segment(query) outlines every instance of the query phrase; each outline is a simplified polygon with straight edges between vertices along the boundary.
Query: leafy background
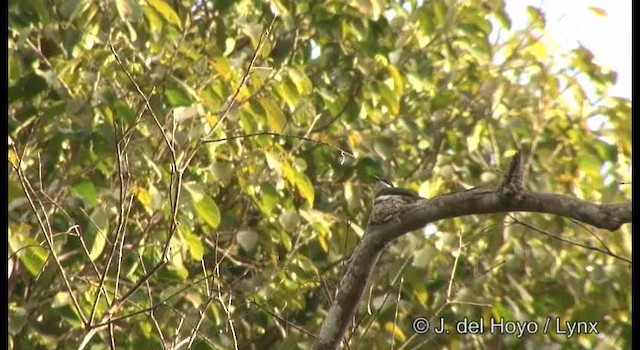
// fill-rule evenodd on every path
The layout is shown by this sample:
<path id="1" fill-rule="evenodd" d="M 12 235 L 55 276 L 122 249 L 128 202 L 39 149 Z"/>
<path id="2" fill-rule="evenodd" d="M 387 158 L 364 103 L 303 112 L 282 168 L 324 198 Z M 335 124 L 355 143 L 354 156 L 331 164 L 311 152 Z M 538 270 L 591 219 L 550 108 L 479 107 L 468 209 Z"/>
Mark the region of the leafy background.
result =
<path id="1" fill-rule="evenodd" d="M 530 153 L 526 185 L 532 190 L 561 193 L 596 202 L 614 203 L 630 201 L 631 101 L 606 95 L 617 75 L 598 66 L 588 48 L 578 47 L 569 52 L 554 52 L 545 42 L 545 14 L 530 6 L 530 25 L 514 32 L 502 1 L 308 1 L 33 0 L 9 2 L 9 344 L 15 349 L 76 348 L 83 339 L 91 349 L 117 348 L 306 349 L 313 343 L 349 255 L 364 231 L 374 190 L 374 176 L 386 177 L 425 196 L 498 183 L 516 147 Z M 549 348 L 629 348 L 631 336 L 630 224 L 610 233 L 551 215 L 516 213 L 465 217 L 439 222 L 400 238 L 382 255 L 349 335 L 350 348 Z M 599 334 L 543 334 L 415 335 L 410 322 L 417 316 L 453 321 L 495 318 L 543 323 L 550 316 L 564 321 L 598 321 Z M 112 326 L 87 333 L 111 312 Z M 587 120 L 596 117 L 604 121 L 600 129 L 587 128 Z M 118 310 L 110 310 L 113 301 L 126 296 Z M 499 30 L 500 42 L 488 39 Z M 90 328 L 82 324 L 93 313 Z"/>

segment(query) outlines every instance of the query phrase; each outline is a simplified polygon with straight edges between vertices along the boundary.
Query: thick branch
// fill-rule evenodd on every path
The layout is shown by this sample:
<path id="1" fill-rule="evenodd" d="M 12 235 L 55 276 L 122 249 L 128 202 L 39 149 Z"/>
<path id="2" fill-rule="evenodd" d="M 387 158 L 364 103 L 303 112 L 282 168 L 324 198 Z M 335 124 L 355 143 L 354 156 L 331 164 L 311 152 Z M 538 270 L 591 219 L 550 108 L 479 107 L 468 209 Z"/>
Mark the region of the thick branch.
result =
<path id="1" fill-rule="evenodd" d="M 479 189 L 442 195 L 431 199 L 425 199 L 406 206 L 397 219 L 383 224 L 368 227 L 367 233 L 354 251 L 348 270 L 342 280 L 336 297 L 323 324 L 313 349 L 336 349 L 342 339 L 347 327 L 355 312 L 365 286 L 377 259 L 386 245 L 399 236 L 422 227 L 429 223 L 444 219 L 468 215 L 523 211 L 554 214 L 574 219 L 594 226 L 612 231 L 617 230 L 622 224 L 631 222 L 632 212 L 631 203 L 606 205 L 587 202 L 573 197 L 555 194 L 531 192 L 521 189 L 516 178 L 495 189 Z M 510 184 L 516 184 L 505 192 L 504 187 Z M 510 190 L 516 189 L 515 193 Z"/>
<path id="2" fill-rule="evenodd" d="M 420 228 L 434 221 L 468 215 L 507 212 L 532 212 L 554 214 L 574 219 L 596 227 L 613 231 L 617 230 L 622 224 L 631 222 L 631 203 L 602 205 L 585 201 L 573 197 L 556 194 L 525 191 L 520 193 L 517 200 L 507 201 L 497 194 L 501 192 L 497 189 L 491 190 L 485 189 L 447 194 L 418 202 L 409 206 L 401 216 L 399 222 L 392 222 L 369 229 L 370 233 L 376 233 L 384 236 L 386 240 L 390 240 L 410 231 Z"/>

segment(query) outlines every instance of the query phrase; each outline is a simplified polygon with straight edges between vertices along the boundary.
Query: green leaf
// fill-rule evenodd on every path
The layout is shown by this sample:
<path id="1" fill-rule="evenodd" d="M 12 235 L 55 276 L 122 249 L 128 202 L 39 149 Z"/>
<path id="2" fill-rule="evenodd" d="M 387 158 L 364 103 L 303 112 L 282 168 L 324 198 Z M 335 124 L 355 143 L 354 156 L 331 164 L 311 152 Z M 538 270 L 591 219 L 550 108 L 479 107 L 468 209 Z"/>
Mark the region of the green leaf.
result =
<path id="1" fill-rule="evenodd" d="M 477 150 L 479 145 L 481 136 L 485 129 L 485 123 L 479 122 L 477 122 L 474 127 L 471 135 L 467 140 L 467 148 L 469 152 L 473 152 Z"/>
<path id="2" fill-rule="evenodd" d="M 89 204 L 93 206 L 97 205 L 97 194 L 96 189 L 92 182 L 87 180 L 83 180 L 78 183 L 74 184 L 72 188 L 75 194 L 79 196 Z"/>
<path id="3" fill-rule="evenodd" d="M 209 65 L 219 74 L 220 74 L 222 78 L 227 80 L 232 79 L 233 75 L 233 70 L 231 65 L 229 61 L 226 57 L 215 57 L 209 61 Z"/>
<path id="4" fill-rule="evenodd" d="M 40 272 L 47 259 L 49 253 L 47 249 L 39 245 L 37 241 L 25 234 L 28 234 L 26 225 L 22 225 L 18 227 L 18 232 L 12 233 L 10 229 L 8 242 L 12 252 L 18 252 L 14 255 L 17 256 L 24 265 L 29 273 L 33 276 L 37 276 Z"/>
<path id="5" fill-rule="evenodd" d="M 404 81 L 401 74 L 395 66 L 388 64 L 387 68 L 392 77 L 393 81 L 393 90 L 397 97 L 401 98 L 404 93 Z"/>
<path id="6" fill-rule="evenodd" d="M 289 79 L 284 79 L 275 86 L 276 91 L 281 98 L 282 98 L 289 108 L 290 110 L 294 110 L 300 99 L 300 97 L 296 87 L 293 82 Z"/>
<path id="7" fill-rule="evenodd" d="M 179 230 L 187 244 L 191 256 L 195 261 L 199 261 L 202 259 L 204 252 L 204 247 L 199 237 L 190 230 L 184 226 L 178 226 Z"/>
<path id="8" fill-rule="evenodd" d="M 41 25 L 46 25 L 49 21 L 49 13 L 48 9 L 51 7 L 43 0 L 31 0 L 23 2 L 34 11 L 38 15 Z"/>
<path id="9" fill-rule="evenodd" d="M 314 197 L 314 189 L 312 184 L 308 177 L 303 173 L 298 171 L 292 167 L 288 164 L 284 163 L 282 169 L 284 175 L 287 180 L 294 185 L 299 192 L 301 196 L 305 199 L 310 207 L 313 207 Z"/>
<path id="10" fill-rule="evenodd" d="M 143 12 L 149 24 L 150 32 L 153 33 L 158 33 L 162 30 L 164 23 L 158 14 L 156 10 L 155 12 L 151 7 L 144 7 Z"/>
<path id="11" fill-rule="evenodd" d="M 168 5 L 165 1 L 161 0 L 145 0 L 151 6 L 159 13 L 163 16 L 166 21 L 176 26 L 181 29 L 182 25 L 181 26 L 181 21 L 179 17 L 170 5 Z"/>
<path id="12" fill-rule="evenodd" d="M 58 116 L 64 113 L 67 107 L 67 105 L 66 101 L 57 101 L 43 109 L 42 114 L 43 118 L 46 119 L 50 119 Z"/>
<path id="13" fill-rule="evenodd" d="M 434 112 L 438 110 L 442 109 L 448 106 L 454 102 L 457 98 L 456 93 L 451 90 L 446 90 L 444 91 L 439 91 L 436 95 L 431 101 L 431 111 Z"/>
<path id="14" fill-rule="evenodd" d="M 258 205 L 263 213 L 269 215 L 276 207 L 279 201 L 279 197 L 277 189 L 270 183 L 262 183 L 260 189 L 260 195 L 257 197 L 259 198 Z"/>
<path id="15" fill-rule="evenodd" d="M 539 28 L 544 28 L 546 23 L 546 21 L 544 13 L 538 8 L 531 6 L 527 6 L 527 13 L 531 22 Z"/>
<path id="16" fill-rule="evenodd" d="M 292 68 L 288 70 L 289 76 L 291 80 L 295 85 L 299 94 L 303 96 L 309 95 L 312 91 L 313 87 L 311 82 L 308 77 L 299 71 Z"/>
<path id="17" fill-rule="evenodd" d="M 151 215 L 153 214 L 152 199 L 152 198 L 149 192 L 144 188 L 139 186 L 135 186 L 133 190 L 135 194 L 136 198 L 142 205 L 148 214 Z"/>
<path id="18" fill-rule="evenodd" d="M 266 114 L 267 124 L 271 131 L 279 133 L 283 131 L 286 125 L 287 121 L 281 109 L 270 99 L 261 99 L 260 102 L 261 105 L 264 109 Z"/>
<path id="19" fill-rule="evenodd" d="M 386 84 L 382 83 L 377 83 L 376 86 L 384 105 L 388 108 L 390 113 L 393 115 L 397 115 L 399 112 L 399 98 Z"/>
<path id="20" fill-rule="evenodd" d="M 107 210 L 102 207 L 97 207 L 91 215 L 91 223 L 86 230 L 83 236 L 85 243 L 89 249 L 91 259 L 93 260 L 97 259 L 104 249 L 106 242 L 106 235 L 109 231 L 108 226 L 109 214 Z"/>
<path id="21" fill-rule="evenodd" d="M 197 215 L 202 222 L 214 229 L 219 226 L 221 218 L 219 209 L 214 200 L 200 190 L 199 186 L 193 185 L 185 185 L 185 187 L 189 192 L 191 196 L 193 206 L 194 206 Z"/>
<path id="22" fill-rule="evenodd" d="M 189 96 L 189 94 L 182 89 L 178 87 L 174 86 L 174 87 L 167 88 L 165 94 L 167 98 L 170 105 L 174 108 L 184 106 L 190 106 L 192 103 L 191 99 Z"/>
<path id="23" fill-rule="evenodd" d="M 277 230 L 277 235 L 279 239 L 279 241 L 284 247 L 287 252 L 291 251 L 292 247 L 292 242 L 290 237 L 288 233 L 283 230 Z"/>
<path id="24" fill-rule="evenodd" d="M 124 120 L 128 123 L 134 122 L 135 117 L 135 113 L 124 101 L 120 100 L 116 100 L 113 104 L 115 115 L 118 121 Z"/>
<path id="25" fill-rule="evenodd" d="M 10 179 L 8 185 L 8 205 L 10 206 L 13 204 L 14 200 L 21 199 L 26 199 L 23 191 L 21 186 L 18 181 L 14 179 Z M 10 155 L 14 154 L 14 153 L 10 151 L 9 153 Z M 16 164 L 17 166 L 17 160 L 15 160 Z"/>
<path id="26" fill-rule="evenodd" d="M 9 305 L 9 310 L 11 322 L 8 322 L 8 333 L 12 335 L 12 336 L 16 336 L 23 328 L 27 323 L 29 319 L 29 312 L 24 308 L 19 306 L 13 305 Z M 8 348 L 13 348 L 12 346 Z"/>
<path id="27" fill-rule="evenodd" d="M 9 80 L 8 82 L 10 86 L 12 86 L 16 80 L 24 74 L 21 62 L 20 61 L 15 55 L 10 54 L 8 57 L 8 76 Z"/>

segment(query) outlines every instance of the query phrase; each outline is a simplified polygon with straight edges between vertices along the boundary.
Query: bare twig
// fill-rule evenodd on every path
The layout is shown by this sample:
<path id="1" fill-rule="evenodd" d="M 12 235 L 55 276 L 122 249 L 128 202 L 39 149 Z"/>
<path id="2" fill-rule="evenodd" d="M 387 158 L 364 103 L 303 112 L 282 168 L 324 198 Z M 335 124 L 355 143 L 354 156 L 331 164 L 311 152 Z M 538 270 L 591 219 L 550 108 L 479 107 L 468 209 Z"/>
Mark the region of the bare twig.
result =
<path id="1" fill-rule="evenodd" d="M 149 316 L 153 323 L 154 327 L 159 335 L 163 349 L 167 349 L 166 345 L 166 341 L 164 335 L 156 318 L 154 314 L 155 309 L 153 303 L 153 299 L 151 291 L 148 280 L 145 282 L 147 289 L 149 301 L 150 308 L 149 312 Z M 139 253 L 138 255 L 139 260 L 144 273 L 147 273 L 143 258 Z"/>
<path id="2" fill-rule="evenodd" d="M 220 124 L 228 117 L 228 113 L 234 105 L 239 94 L 242 88 L 246 83 L 248 78 L 255 63 L 259 53 L 266 39 L 273 27 L 278 16 L 274 16 L 271 22 L 268 27 L 261 35 L 259 39 L 258 44 L 249 64 L 235 92 L 230 99 L 220 118 L 216 122 L 208 133 L 207 135 L 209 135 L 215 131 Z"/>
<path id="3" fill-rule="evenodd" d="M 463 246 L 462 239 L 462 235 L 460 232 L 459 237 L 459 246 L 458 251 L 456 255 L 450 276 L 446 296 L 446 302 L 449 303 L 452 301 L 451 294 L 454 277 L 456 272 L 459 259 L 459 258 L 462 253 Z"/>
<path id="4" fill-rule="evenodd" d="M 202 139 L 202 143 L 214 143 L 228 141 L 236 139 L 249 138 L 260 136 L 269 136 L 285 138 L 293 138 L 302 140 L 329 147 L 337 151 L 342 155 L 347 155 L 355 159 L 355 156 L 349 152 L 325 142 L 304 136 L 295 135 L 287 134 L 282 134 L 274 132 L 259 132 L 257 133 L 246 134 L 240 135 L 235 135 L 223 138 L 217 139 Z"/>
<path id="5" fill-rule="evenodd" d="M 612 252 L 607 248 L 603 249 L 589 245 L 573 241 L 559 236 L 548 232 L 532 225 L 517 219 L 512 214 L 508 216 L 513 220 L 514 224 L 518 224 L 528 228 L 544 235 L 562 242 L 581 247 L 586 249 L 600 252 L 618 259 L 630 264 L 633 262 L 630 259 L 620 256 Z"/>
<path id="6" fill-rule="evenodd" d="M 20 167 L 14 167 L 20 181 L 21 186 L 31 208 L 34 213 L 48 245 L 50 255 L 53 259 L 58 267 L 60 273 L 66 288 L 70 296 L 75 309 L 84 325 L 87 326 L 88 322 L 78 301 L 59 259 L 54 245 L 50 221 L 43 204 L 35 195 L 35 191 L 33 189 L 26 176 Z M 13 149 L 16 155 L 20 155 L 13 144 Z M 42 212 L 42 218 L 37 208 L 36 202 Z M 22 163 L 20 160 L 18 164 Z"/>
<path id="7" fill-rule="evenodd" d="M 167 146 L 171 152 L 174 164 L 178 163 L 177 162 L 177 158 L 175 150 L 172 145 L 164 129 L 154 111 L 150 104 L 149 97 L 146 96 L 137 83 L 133 77 L 129 72 L 120 59 L 112 43 L 109 42 L 109 46 L 111 51 L 120 67 L 121 67 L 129 79 L 145 102 L 147 109 L 151 114 L 155 123 L 162 135 L 165 142 Z"/>

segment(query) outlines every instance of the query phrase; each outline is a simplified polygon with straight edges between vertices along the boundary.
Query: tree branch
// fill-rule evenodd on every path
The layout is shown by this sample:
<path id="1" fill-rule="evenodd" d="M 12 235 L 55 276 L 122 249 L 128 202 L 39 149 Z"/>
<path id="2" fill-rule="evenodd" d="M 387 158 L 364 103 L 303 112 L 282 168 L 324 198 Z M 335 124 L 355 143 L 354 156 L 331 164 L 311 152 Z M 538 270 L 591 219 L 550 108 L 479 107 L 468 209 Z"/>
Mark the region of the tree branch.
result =
<path id="1" fill-rule="evenodd" d="M 351 319 L 353 318 L 364 289 L 378 258 L 386 246 L 399 236 L 439 220 L 469 215 L 508 212 L 532 212 L 554 214 L 574 219 L 593 226 L 613 231 L 618 229 L 622 224 L 631 222 L 632 214 L 632 203 L 614 204 L 596 204 L 565 195 L 527 191 L 522 186 L 522 164 L 520 151 L 514 157 L 510 170 L 503 183 L 495 189 L 475 189 L 447 194 L 405 205 L 401 208 L 397 219 L 378 225 L 370 225 L 365 235 L 354 251 L 346 273 L 342 279 L 335 299 L 324 321 L 313 347 L 314 350 L 337 349 Z"/>

